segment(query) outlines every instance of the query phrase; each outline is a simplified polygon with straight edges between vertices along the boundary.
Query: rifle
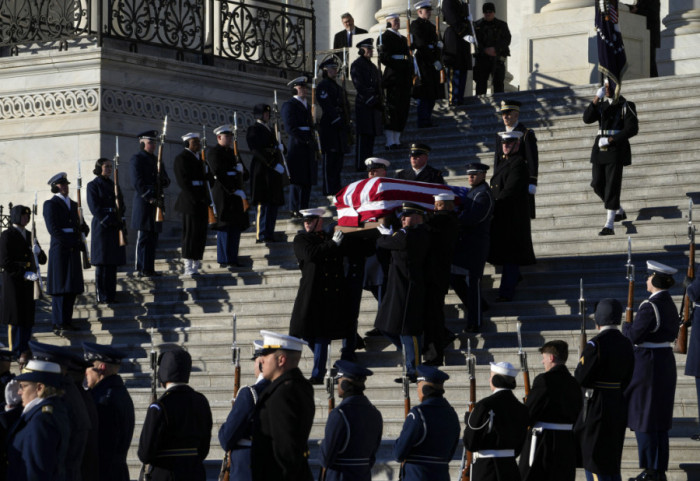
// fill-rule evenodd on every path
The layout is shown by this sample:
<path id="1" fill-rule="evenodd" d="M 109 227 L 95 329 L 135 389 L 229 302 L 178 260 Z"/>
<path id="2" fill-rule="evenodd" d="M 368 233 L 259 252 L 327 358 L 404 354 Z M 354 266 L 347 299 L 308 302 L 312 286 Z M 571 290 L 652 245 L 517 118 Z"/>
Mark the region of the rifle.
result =
<path id="1" fill-rule="evenodd" d="M 585 348 L 587 343 L 586 324 L 585 307 L 585 303 L 583 285 L 583 280 L 581 277 L 580 282 L 580 288 L 579 309 L 579 313 L 581 317 L 581 327 L 579 343 L 579 357 L 581 356 Z"/>
<path id="2" fill-rule="evenodd" d="M 82 258 L 83 269 L 88 269 L 91 267 L 88 244 L 84 233 L 81 228 L 85 223 L 82 210 L 81 195 L 81 187 L 82 181 L 80 161 L 78 160 L 77 167 L 78 165 L 77 186 L 77 206 L 79 221 L 78 229 L 80 232 L 82 243 L 84 248 L 81 254 Z"/>
<path id="3" fill-rule="evenodd" d="M 466 363 L 469 380 L 469 391 L 468 412 L 472 412 L 474 408 L 476 400 L 475 366 L 476 362 L 475 356 L 472 356 L 471 351 L 471 340 L 468 338 L 468 347 L 466 359 Z M 461 469 L 461 481 L 470 481 L 470 470 L 472 462 L 472 453 L 466 450 L 466 445 L 463 450 Z"/>
<path id="4" fill-rule="evenodd" d="M 438 0 L 437 11 L 435 19 L 436 25 L 436 33 L 438 41 L 441 41 L 440 28 L 440 17 L 442 6 L 442 0 Z M 442 55 L 440 52 L 440 58 L 441 68 L 439 72 L 440 80 L 440 84 L 445 84 L 446 76 L 444 66 L 442 63 Z"/>
<path id="5" fill-rule="evenodd" d="M 378 87 L 379 104 L 381 108 L 382 116 L 382 124 L 386 124 L 386 112 L 384 106 L 385 103 L 384 98 L 384 90 L 382 84 L 382 70 L 380 56 L 378 53 L 377 58 L 377 64 L 379 75 L 379 83 Z M 382 28 L 380 27 L 378 42 L 379 47 L 383 46 L 382 33 Z"/>
<path id="6" fill-rule="evenodd" d="M 410 33 L 411 15 L 411 0 L 407 0 L 407 22 L 406 29 L 407 35 L 406 37 L 409 50 L 409 54 L 411 57 L 413 62 L 414 68 L 413 85 L 418 87 L 421 83 L 421 77 L 420 70 L 417 63 L 415 56 L 412 49 L 412 34 Z"/>
<path id="7" fill-rule="evenodd" d="M 114 164 L 114 183 L 115 205 L 115 213 L 117 217 L 121 221 L 121 225 L 118 231 L 118 238 L 119 246 L 126 246 L 128 242 L 125 224 L 124 210 L 120 200 L 120 192 L 118 176 L 119 156 L 119 139 L 117 135 L 116 140 L 116 148 L 113 162 Z"/>
<path id="8" fill-rule="evenodd" d="M 234 366 L 234 390 L 232 404 L 233 405 L 240 387 L 240 348 L 237 343 L 237 316 L 234 312 L 233 316 L 232 329 L 232 344 L 231 348 L 232 352 L 232 363 Z M 218 479 L 220 481 L 230 481 L 231 457 L 231 451 L 226 451 L 222 462 Z"/>
<path id="9" fill-rule="evenodd" d="M 331 348 L 331 344 L 330 340 L 328 345 L 327 360 L 327 367 L 324 381 L 328 397 L 328 409 L 330 413 L 335 407 L 334 390 L 335 384 L 332 374 Z"/>
<path id="10" fill-rule="evenodd" d="M 519 349 L 518 354 L 519 354 L 521 369 L 523 376 L 523 380 L 525 393 L 525 397 L 523 399 L 524 403 L 529 395 L 530 389 L 529 371 L 527 363 L 527 353 L 523 350 L 522 346 L 521 329 L 521 322 L 517 322 L 517 334 Z"/>
<path id="11" fill-rule="evenodd" d="M 635 276 L 635 267 L 632 262 L 631 255 L 631 236 L 628 236 L 628 257 L 626 265 L 627 272 L 628 288 L 628 298 L 625 318 L 625 322 L 630 323 L 632 322 L 633 318 L 634 290 Z"/>
<path id="12" fill-rule="evenodd" d="M 35 197 L 32 209 L 32 242 L 33 246 L 32 250 L 34 262 L 35 271 L 38 277 L 34 284 L 34 300 L 40 299 L 44 290 L 43 279 L 42 281 L 39 259 L 37 253 L 33 251 L 35 247 L 39 246 L 37 238 L 35 217 L 36 218 L 38 207 L 37 193 L 35 190 Z"/>
<path id="13" fill-rule="evenodd" d="M 274 95 L 273 112 L 275 119 L 274 126 L 275 136 L 278 146 L 282 144 L 280 124 L 280 116 L 278 106 L 277 96 L 277 92 L 278 91 L 274 90 Z M 288 180 L 290 176 L 288 167 L 284 153 L 281 149 L 280 152 L 283 166 Z"/>
<path id="14" fill-rule="evenodd" d="M 474 53 L 476 53 L 478 48 L 478 42 L 475 31 L 473 21 L 473 17 L 471 14 L 471 5 L 469 1 L 470 0 L 467 0 L 466 5 L 467 7 L 468 17 L 471 29 L 472 35 L 474 38 Z M 470 50 L 471 52 L 471 47 Z"/>
<path id="15" fill-rule="evenodd" d="M 347 89 L 346 84 L 348 68 L 347 65 L 347 60 L 348 48 L 343 46 L 343 64 L 341 73 L 342 77 L 341 83 L 342 85 L 344 102 L 343 103 L 343 111 L 347 127 L 347 141 L 346 141 L 348 148 L 355 144 L 354 129 L 352 118 L 350 111 L 350 107 L 347 95 Z"/>
<path id="16" fill-rule="evenodd" d="M 207 187 L 210 203 L 208 207 L 208 225 L 211 227 L 217 224 L 217 212 L 210 183 L 208 178 L 206 178 L 205 183 Z M 206 159 L 206 125 L 202 125 L 202 137 L 201 158 L 204 165 L 205 174 L 209 174 L 211 170 Z"/>
<path id="17" fill-rule="evenodd" d="M 237 163 L 243 164 L 239 157 L 238 140 L 237 112 L 234 110 L 234 126 L 233 145 L 234 155 Z M 248 211 L 250 206 L 247 199 L 244 195 L 241 199 L 244 213 Z M 240 189 L 244 188 L 243 187 L 243 180 L 241 175 Z M 246 166 L 243 166 L 244 171 Z"/>
<path id="18" fill-rule="evenodd" d="M 406 357 L 406 353 L 405 346 L 402 345 L 403 364 L 402 373 L 402 387 L 404 399 L 404 406 L 405 418 L 410 411 L 411 407 L 410 394 L 410 381 L 407 372 Z"/>
<path id="19" fill-rule="evenodd" d="M 314 76 L 312 80 L 311 101 L 311 110 L 312 124 L 311 128 L 313 129 L 316 143 L 316 155 L 319 160 L 322 158 L 322 149 L 319 135 L 318 130 L 316 127 L 316 107 L 315 103 L 316 85 L 316 79 L 318 72 L 318 61 L 319 60 L 315 59 L 314 66 Z"/>
<path id="20" fill-rule="evenodd" d="M 683 302 L 680 315 L 680 326 L 675 346 L 678 353 L 687 354 L 688 330 L 690 322 L 690 306 L 691 302 L 686 291 L 683 298 Z M 688 228 L 689 250 L 689 255 L 687 273 L 687 282 L 688 286 L 694 280 L 695 262 L 695 227 L 692 222 L 692 217 L 693 201 L 691 197 L 689 201 Z"/>
<path id="21" fill-rule="evenodd" d="M 152 373 L 151 384 L 151 403 L 155 403 L 157 400 L 157 354 L 154 345 L 153 338 L 154 328 L 155 327 L 151 326 L 150 331 L 150 339 L 151 343 L 150 356 L 150 364 Z"/>
<path id="22" fill-rule="evenodd" d="M 161 223 L 164 221 L 164 212 L 165 208 L 164 191 L 162 187 L 161 181 L 163 169 L 163 165 L 162 160 L 167 128 L 167 114 L 165 115 L 163 126 L 163 130 L 160 137 L 160 142 L 157 160 L 157 173 L 155 190 L 156 196 L 156 206 L 155 223 Z"/>

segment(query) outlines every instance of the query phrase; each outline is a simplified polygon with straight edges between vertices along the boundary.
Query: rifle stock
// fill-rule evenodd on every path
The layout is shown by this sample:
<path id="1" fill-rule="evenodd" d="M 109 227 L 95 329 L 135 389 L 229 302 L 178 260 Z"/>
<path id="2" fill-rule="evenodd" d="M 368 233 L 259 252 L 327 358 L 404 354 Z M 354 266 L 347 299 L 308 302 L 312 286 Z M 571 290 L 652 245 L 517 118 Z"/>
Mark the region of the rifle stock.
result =
<path id="1" fill-rule="evenodd" d="M 524 402 L 526 401 L 529 395 L 530 390 L 530 386 L 529 371 L 527 360 L 527 353 L 523 350 L 522 346 L 521 329 L 521 322 L 517 322 L 517 334 L 519 349 L 519 353 L 518 351 L 520 361 L 521 369 L 523 377 L 523 382 L 525 394 L 523 401 Z"/>
<path id="2" fill-rule="evenodd" d="M 155 223 L 162 223 L 164 220 L 164 191 L 162 185 L 162 178 L 163 166 L 162 161 L 167 128 L 167 114 L 164 119 L 163 131 L 161 135 L 157 161 L 157 169 L 156 184 L 155 188 L 156 192 L 156 206 Z"/>
<path id="3" fill-rule="evenodd" d="M 237 343 L 237 316 L 234 312 L 233 316 L 232 331 L 232 363 L 234 366 L 234 390 L 233 394 L 232 405 L 234 404 L 238 392 L 240 388 L 240 348 Z M 225 451 L 218 478 L 219 481 L 229 481 L 230 477 L 231 461 L 231 451 Z"/>
<path id="4" fill-rule="evenodd" d="M 625 315 L 625 322 L 631 323 L 633 319 L 634 295 L 635 271 L 635 267 L 632 262 L 631 255 L 631 237 L 628 236 L 628 258 L 626 266 L 627 271 L 628 289 L 627 303 Z"/>
<path id="5" fill-rule="evenodd" d="M 469 381 L 469 391 L 468 412 L 472 413 L 476 402 L 476 391 L 475 370 L 476 360 L 471 353 L 471 340 L 468 338 L 468 349 L 466 359 Z M 470 470 L 473 460 L 473 456 L 472 452 L 467 450 L 465 445 L 463 449 L 463 454 L 461 470 L 461 481 L 470 481 Z"/>
<path id="6" fill-rule="evenodd" d="M 243 165 L 243 163 L 240 159 L 239 155 L 238 138 L 237 112 L 234 112 L 234 134 L 233 147 L 235 159 L 237 164 L 240 163 Z M 240 197 L 242 202 L 243 211 L 246 212 L 248 211 L 250 206 L 248 200 L 244 197 Z M 243 179 L 240 182 L 240 188 L 243 189 Z M 245 170 L 245 166 L 243 166 L 243 170 Z"/>
<path id="7" fill-rule="evenodd" d="M 120 201 L 120 192 L 118 172 L 119 168 L 119 139 L 117 135 L 116 140 L 116 147 L 114 159 L 114 184 L 115 206 L 115 214 L 120 221 L 121 225 L 118 231 L 118 238 L 119 246 L 126 246 L 128 243 L 125 224 L 124 209 L 122 204 Z"/>
<path id="8" fill-rule="evenodd" d="M 78 159 L 78 170 L 76 194 L 77 200 L 76 198 L 79 221 L 78 231 L 80 232 L 83 249 L 81 253 L 83 269 L 88 269 L 91 267 L 89 249 L 85 233 L 81 229 L 82 225 L 85 224 L 82 208 L 81 195 L 81 185 L 82 181 L 80 161 Z"/>
<path id="9" fill-rule="evenodd" d="M 276 141 L 278 145 L 282 145 L 282 141 L 280 123 L 280 115 L 278 105 L 277 96 L 277 92 L 278 91 L 274 90 L 273 114 L 275 118 L 274 126 L 275 134 Z M 289 169 L 287 164 L 285 155 L 283 150 L 280 150 L 281 159 L 285 172 L 287 182 L 290 176 Z"/>
<path id="10" fill-rule="evenodd" d="M 585 309 L 585 301 L 583 287 L 583 280 L 581 277 L 580 282 L 580 288 L 579 309 L 579 313 L 581 317 L 581 326 L 579 342 L 579 356 L 581 356 L 586 346 L 587 342 L 586 324 Z"/>
<path id="11" fill-rule="evenodd" d="M 688 296 L 686 289 L 683 300 L 683 305 L 681 311 L 681 320 L 678 335 L 675 345 L 676 351 L 682 354 L 687 354 L 688 332 L 688 328 L 691 321 L 690 317 L 691 313 L 690 307 L 691 301 Z M 695 262 L 695 227 L 692 222 L 692 217 L 693 201 L 691 197 L 689 201 L 689 217 L 688 226 L 689 252 L 687 274 L 687 282 L 688 286 L 694 280 Z"/>
<path id="12" fill-rule="evenodd" d="M 440 26 L 440 18 L 442 7 L 442 0 L 439 0 L 437 10 L 437 14 L 435 18 L 436 26 L 436 33 L 438 41 L 441 41 Z M 442 55 L 440 52 L 440 58 L 441 68 L 439 72 L 440 84 L 444 84 L 446 80 L 446 77 L 444 65 L 442 65 Z"/>
<path id="13" fill-rule="evenodd" d="M 405 348 L 406 347 L 402 346 L 403 361 L 402 382 L 402 388 L 404 399 L 404 407 L 405 416 L 406 418 L 411 408 L 410 393 L 410 381 L 407 372 L 406 357 L 406 353 Z"/>
<path id="14" fill-rule="evenodd" d="M 411 16 L 411 0 L 408 0 L 407 5 L 406 37 L 410 55 L 414 66 L 413 83 L 414 86 L 418 86 L 421 84 L 421 80 L 420 71 L 415 57 L 413 52 L 412 45 L 412 36 L 410 32 Z"/>
<path id="15" fill-rule="evenodd" d="M 316 155 L 319 160 L 322 158 L 322 148 L 318 131 L 316 124 L 316 80 L 318 72 L 318 61 L 316 58 L 314 65 L 314 76 L 312 81 L 311 98 L 311 109 L 312 125 L 311 127 L 313 131 L 316 144 Z"/>
<path id="16" fill-rule="evenodd" d="M 35 190 L 35 198 L 32 210 L 32 251 L 35 271 L 38 278 L 34 283 L 34 294 L 33 296 L 35 300 L 41 299 L 44 288 L 38 255 L 34 252 L 34 248 L 39 245 L 38 242 L 36 230 L 36 221 L 35 221 L 38 209 L 37 193 Z"/>
<path id="17" fill-rule="evenodd" d="M 202 137 L 201 158 L 204 165 L 205 173 L 206 176 L 205 181 L 210 202 L 208 206 L 208 224 L 210 228 L 218 223 L 217 217 L 218 217 L 211 187 L 209 180 L 209 174 L 211 170 L 206 159 L 206 125 L 202 125 Z"/>
<path id="18" fill-rule="evenodd" d="M 328 345 L 327 360 L 327 367 L 324 381 L 328 399 L 328 408 L 329 412 L 335 408 L 335 404 L 334 393 L 335 383 L 332 374 L 331 344 L 330 341 Z"/>

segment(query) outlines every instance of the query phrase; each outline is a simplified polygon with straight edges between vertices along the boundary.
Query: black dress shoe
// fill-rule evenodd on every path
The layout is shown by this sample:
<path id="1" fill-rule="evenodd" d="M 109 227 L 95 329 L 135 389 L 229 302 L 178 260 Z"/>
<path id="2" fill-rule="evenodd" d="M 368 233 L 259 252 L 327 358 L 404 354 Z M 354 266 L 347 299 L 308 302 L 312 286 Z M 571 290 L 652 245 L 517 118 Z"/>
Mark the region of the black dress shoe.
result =
<path id="1" fill-rule="evenodd" d="M 700 433 L 698 433 L 690 436 L 690 439 L 696 441 L 700 441 Z"/>
<path id="2" fill-rule="evenodd" d="M 435 359 L 425 360 L 422 364 L 424 365 L 436 367 L 443 366 L 444 362 L 440 359 Z"/>
<path id="3" fill-rule="evenodd" d="M 381 331 L 377 328 L 374 328 L 370 330 L 365 332 L 365 337 L 373 337 L 382 336 L 382 335 Z"/>
<path id="4" fill-rule="evenodd" d="M 512 300 L 513 299 L 502 296 L 498 296 L 495 300 L 495 302 L 499 303 L 506 302 L 511 302 Z"/>
<path id="5" fill-rule="evenodd" d="M 153 271 L 144 271 L 140 274 L 142 274 L 142 277 L 159 277 L 163 275 L 159 272 Z"/>
<path id="6" fill-rule="evenodd" d="M 416 383 L 417 381 L 417 376 L 415 375 L 408 375 L 407 378 L 408 376 L 409 383 Z M 394 379 L 394 382 L 399 384 L 403 383 L 403 377 L 399 377 Z"/>
<path id="7" fill-rule="evenodd" d="M 624 212 L 621 214 L 616 213 L 614 219 L 615 222 L 619 222 L 627 219 L 626 212 L 622 211 Z"/>
<path id="8" fill-rule="evenodd" d="M 323 385 L 324 383 L 324 379 L 321 377 L 311 377 L 310 379 L 309 377 L 309 382 L 313 385 Z"/>
<path id="9" fill-rule="evenodd" d="M 630 481 L 658 481 L 658 479 L 655 472 L 654 472 L 650 470 L 643 470 L 637 477 L 633 478 L 629 478 Z"/>
<path id="10" fill-rule="evenodd" d="M 355 333 L 355 349 L 358 350 L 363 350 L 366 348 L 366 344 L 363 337 L 358 334 L 360 333 Z"/>
<path id="11" fill-rule="evenodd" d="M 474 333 L 478 333 L 479 331 L 479 330 L 478 326 L 468 326 L 464 328 L 462 332 L 467 334 Z"/>
<path id="12" fill-rule="evenodd" d="M 611 228 L 604 227 L 599 233 L 598 235 L 601 236 L 614 235 L 615 233 L 613 229 Z"/>
<path id="13" fill-rule="evenodd" d="M 62 336 L 62 331 L 61 327 L 57 326 L 53 326 L 52 330 L 54 334 L 58 336 Z"/>
<path id="14" fill-rule="evenodd" d="M 80 330 L 80 328 L 74 325 L 70 324 L 65 324 L 60 328 L 64 331 L 76 331 Z"/>

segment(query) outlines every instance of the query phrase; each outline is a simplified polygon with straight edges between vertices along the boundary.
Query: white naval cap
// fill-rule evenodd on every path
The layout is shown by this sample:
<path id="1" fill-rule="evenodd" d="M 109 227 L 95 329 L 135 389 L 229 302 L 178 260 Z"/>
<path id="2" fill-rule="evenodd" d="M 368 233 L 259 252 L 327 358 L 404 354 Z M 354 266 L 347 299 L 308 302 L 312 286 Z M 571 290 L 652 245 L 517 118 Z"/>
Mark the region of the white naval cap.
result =
<path id="1" fill-rule="evenodd" d="M 234 126 L 230 124 L 224 124 L 214 129 L 214 134 L 219 135 L 225 133 L 233 133 L 234 129 Z"/>
<path id="2" fill-rule="evenodd" d="M 304 209 L 299 211 L 303 218 L 311 218 L 320 217 L 325 213 L 325 209 L 323 208 L 312 208 L 310 209 Z"/>
<path id="3" fill-rule="evenodd" d="M 451 193 L 441 193 L 433 196 L 435 201 L 452 201 L 455 199 L 455 195 Z"/>
<path id="4" fill-rule="evenodd" d="M 399 18 L 399 14 L 395 13 L 389 13 L 385 18 L 387 21 L 391 19 L 398 18 Z"/>
<path id="5" fill-rule="evenodd" d="M 253 343 L 253 352 L 251 360 L 255 360 L 255 359 L 263 354 L 263 341 L 261 340 L 255 340 Z"/>
<path id="6" fill-rule="evenodd" d="M 523 133 L 519 131 L 515 130 L 508 132 L 499 132 L 498 135 L 504 140 L 509 140 L 513 139 L 515 140 L 520 139 L 523 135 Z"/>
<path id="7" fill-rule="evenodd" d="M 196 132 L 189 132 L 181 137 L 183 141 L 187 141 L 194 138 L 200 139 L 200 134 Z"/>
<path id="8" fill-rule="evenodd" d="M 303 347 L 309 345 L 306 341 L 292 336 L 276 333 L 272 331 L 262 330 L 259 332 L 263 338 L 262 350 L 264 355 L 279 349 L 294 351 L 302 351 Z"/>
<path id="9" fill-rule="evenodd" d="M 676 269 L 656 261 L 648 260 L 647 263 L 647 271 L 651 272 L 668 275 L 672 276 L 679 271 Z"/>
<path id="10" fill-rule="evenodd" d="M 417 10 L 421 8 L 427 8 L 432 9 L 431 0 L 422 0 L 414 4 L 414 8 Z"/>
<path id="11" fill-rule="evenodd" d="M 512 377 L 516 377 L 519 371 L 511 363 L 507 362 L 500 362 L 498 363 L 490 362 L 490 370 L 494 373 Z"/>
<path id="12" fill-rule="evenodd" d="M 368 169 L 369 170 L 379 168 L 388 168 L 390 165 L 390 161 L 382 158 L 376 157 L 369 157 L 364 162 Z"/>

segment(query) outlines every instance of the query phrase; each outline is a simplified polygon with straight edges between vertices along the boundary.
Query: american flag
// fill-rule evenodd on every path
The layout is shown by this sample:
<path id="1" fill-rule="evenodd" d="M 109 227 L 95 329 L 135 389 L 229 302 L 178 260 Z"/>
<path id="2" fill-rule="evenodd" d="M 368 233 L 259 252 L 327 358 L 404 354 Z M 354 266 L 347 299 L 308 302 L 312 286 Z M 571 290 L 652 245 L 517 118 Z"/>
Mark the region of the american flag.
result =
<path id="1" fill-rule="evenodd" d="M 596 0 L 595 24 L 597 35 L 598 64 L 598 69 L 601 73 L 609 78 L 611 90 L 614 90 L 614 99 L 617 99 L 620 93 L 620 86 L 623 75 L 627 68 L 626 54 L 618 21 L 618 0 Z"/>
<path id="2" fill-rule="evenodd" d="M 442 193 L 452 193 L 458 196 L 456 200 L 465 195 L 468 189 L 463 187 L 452 187 L 444 185 L 388 178 L 376 177 L 374 178 L 361 180 L 348 185 L 336 195 L 336 206 L 338 214 L 338 225 L 356 227 L 365 222 L 384 216 L 401 207 L 403 202 L 413 202 L 423 207 L 427 210 L 434 210 L 434 200 L 433 196 Z"/>

